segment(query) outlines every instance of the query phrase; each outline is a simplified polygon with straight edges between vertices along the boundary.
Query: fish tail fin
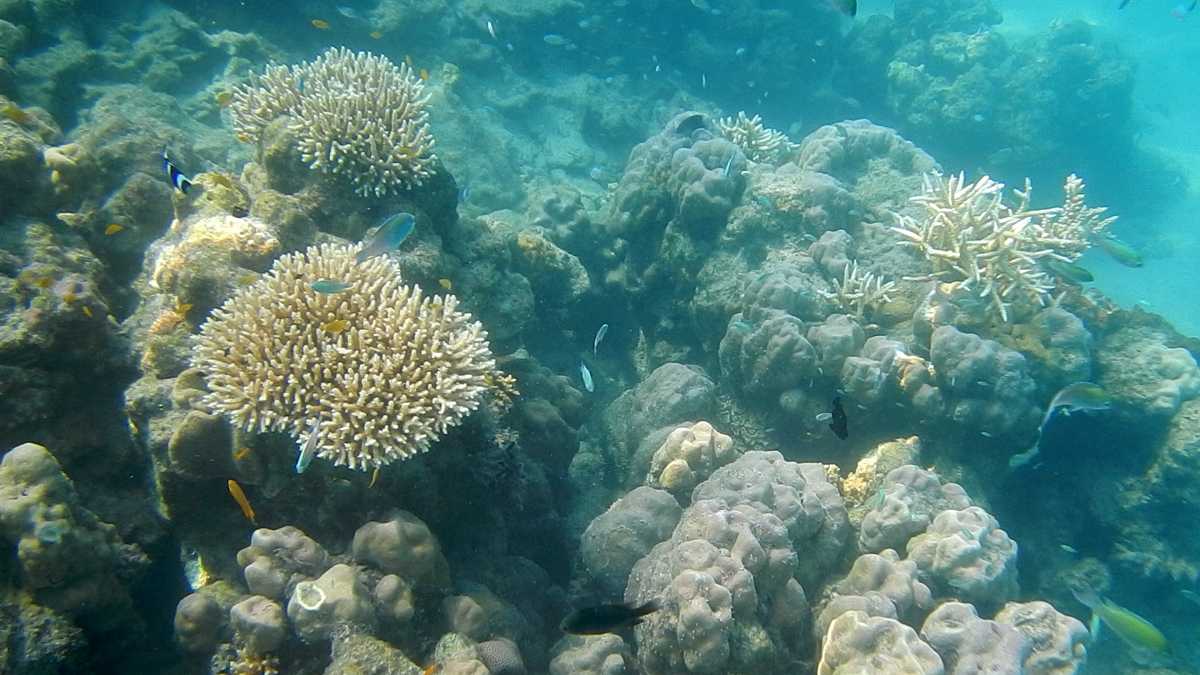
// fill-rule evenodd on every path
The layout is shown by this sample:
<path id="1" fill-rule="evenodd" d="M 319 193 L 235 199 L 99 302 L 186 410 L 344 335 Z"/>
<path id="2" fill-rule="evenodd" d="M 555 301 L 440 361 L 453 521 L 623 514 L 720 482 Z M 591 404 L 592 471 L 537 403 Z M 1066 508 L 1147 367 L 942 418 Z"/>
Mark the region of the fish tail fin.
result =
<path id="1" fill-rule="evenodd" d="M 1073 588 L 1072 592 L 1077 601 L 1094 611 L 1098 607 L 1102 604 L 1102 600 L 1095 590 L 1089 586 L 1077 588 Z"/>
<path id="2" fill-rule="evenodd" d="M 1101 633 L 1102 622 L 1098 614 L 1093 612 L 1090 619 L 1088 627 L 1089 629 L 1091 643 L 1094 644 L 1099 640 Z"/>
<path id="3" fill-rule="evenodd" d="M 179 189 L 186 195 L 192 186 L 192 182 L 188 179 L 184 177 L 180 176 L 180 182 Z"/>
<path id="4" fill-rule="evenodd" d="M 655 598 L 650 600 L 643 604 L 633 609 L 634 614 L 639 618 L 644 617 L 661 609 L 661 603 L 659 599 Z"/>

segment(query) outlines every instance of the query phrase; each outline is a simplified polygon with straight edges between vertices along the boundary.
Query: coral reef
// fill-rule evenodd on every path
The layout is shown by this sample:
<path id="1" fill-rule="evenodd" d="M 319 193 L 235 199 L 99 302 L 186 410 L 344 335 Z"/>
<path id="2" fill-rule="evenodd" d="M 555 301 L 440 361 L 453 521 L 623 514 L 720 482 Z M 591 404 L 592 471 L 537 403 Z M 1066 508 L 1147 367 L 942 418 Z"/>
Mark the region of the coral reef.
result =
<path id="1" fill-rule="evenodd" d="M 204 399 L 215 410 L 229 416 L 242 429 L 287 431 L 304 443 L 316 442 L 316 455 L 352 468 L 368 470 L 427 451 L 430 443 L 479 406 L 485 393 L 497 382 L 497 372 L 481 326 L 457 308 L 455 296 L 424 296 L 420 289 L 402 284 L 397 266 L 384 256 L 357 263 L 354 248 L 327 245 L 281 257 L 263 279 L 235 293 L 202 327 L 194 362 L 205 373 L 210 394 Z M 351 286 L 345 293 L 321 294 L 311 287 L 317 280 L 333 278 Z M 281 352 L 293 355 L 283 362 L 267 357 Z"/>
<path id="2" fill-rule="evenodd" d="M 265 128 L 276 118 L 286 118 L 289 129 L 297 136 L 297 150 L 311 168 L 348 177 L 358 194 L 379 196 L 420 186 L 432 173 L 431 165 L 436 161 L 426 108 L 429 98 L 420 79 L 404 62 L 398 67 L 384 56 L 362 52 L 354 53 L 343 47 L 328 50 L 312 62 L 293 66 L 269 66 L 263 74 L 234 89 L 232 110 L 235 132 L 243 142 L 261 142 Z"/>
<path id="3" fill-rule="evenodd" d="M 738 455 L 732 438 L 714 429 L 711 424 L 702 421 L 688 427 L 678 427 L 670 433 L 653 455 L 646 483 L 652 487 L 661 488 L 684 500 L 696 485 L 709 477 L 714 470 L 735 460 Z"/>
<path id="4" fill-rule="evenodd" d="M 793 150 L 793 145 L 782 132 L 764 127 L 760 116 L 748 117 L 744 111 L 739 111 L 735 117 L 723 118 L 717 121 L 717 125 L 723 135 L 737 145 L 749 160 L 777 164 Z"/>
<path id="5" fill-rule="evenodd" d="M 818 675 L 835 675 L 839 673 L 872 672 L 884 672 L 911 675 L 941 675 L 944 671 L 944 666 L 937 653 L 927 644 L 919 639 L 915 630 L 893 619 L 882 617 L 870 617 L 861 611 L 848 611 L 830 623 L 817 669 Z"/>
<path id="6" fill-rule="evenodd" d="M 903 242 L 919 251 L 931 265 L 932 273 L 926 278 L 955 283 L 989 301 L 989 308 L 1004 321 L 1008 321 L 1014 306 L 1021 310 L 1044 306 L 1053 289 L 1050 276 L 1039 267 L 1043 260 L 1074 261 L 1088 247 L 1090 238 L 1101 235 L 1115 218 L 1101 218 L 1105 210 L 1084 205 L 1083 182 L 1074 175 L 1068 176 L 1064 189 L 1066 200 L 1060 208 L 1032 210 L 1029 205 L 1031 188 L 1027 180 L 1024 191 L 1016 191 L 1018 200 L 1015 206 L 1004 204 L 1003 185 L 985 176 L 970 185 L 961 173 L 956 176 L 926 175 L 922 194 L 913 197 L 911 201 L 925 210 L 920 220 L 896 213 L 897 225 L 891 230 L 901 236 Z"/>
<path id="7" fill-rule="evenodd" d="M 992 516 L 979 507 L 970 506 L 963 509 L 944 510 L 935 517 L 925 532 L 914 537 L 907 543 L 908 559 L 916 563 L 924 579 L 928 579 L 938 590 L 985 608 L 999 606 L 1017 593 L 1016 563 L 1017 546 Z"/>

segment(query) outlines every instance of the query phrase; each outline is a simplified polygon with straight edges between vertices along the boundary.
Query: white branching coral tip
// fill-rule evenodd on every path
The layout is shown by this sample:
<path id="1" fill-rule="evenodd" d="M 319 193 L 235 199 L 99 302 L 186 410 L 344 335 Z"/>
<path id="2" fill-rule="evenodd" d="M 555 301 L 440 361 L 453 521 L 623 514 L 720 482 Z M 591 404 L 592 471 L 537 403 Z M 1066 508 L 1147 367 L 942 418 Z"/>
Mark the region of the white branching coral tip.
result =
<path id="1" fill-rule="evenodd" d="M 248 83 L 235 88 L 231 110 L 236 136 L 244 142 L 259 142 L 264 128 L 273 120 L 285 115 L 303 160 L 316 170 L 347 176 L 359 194 L 379 196 L 420 185 L 432 175 L 435 142 L 428 125 L 428 95 L 421 80 L 406 63 L 397 66 L 384 56 L 334 47 L 312 62 L 291 66 L 269 66 L 261 76 L 252 76 Z"/>
<path id="2" fill-rule="evenodd" d="M 454 295 L 424 296 L 419 288 L 401 283 L 398 265 L 384 255 L 356 263 L 356 247 L 328 244 L 280 257 L 271 270 L 257 282 L 238 291 L 201 326 L 193 363 L 207 374 L 207 405 L 249 431 L 282 431 L 306 440 L 315 424 L 318 435 L 317 456 L 358 470 L 368 470 L 427 451 L 432 442 L 475 410 L 504 377 L 498 372 L 481 324 L 459 309 Z M 350 285 L 339 293 L 319 293 L 311 287 L 318 279 L 332 279 Z"/>
<path id="3" fill-rule="evenodd" d="M 976 291 L 1005 322 L 1009 320 L 1009 310 L 1013 303 L 1044 306 L 1054 288 L 1052 277 L 1044 271 L 1043 264 L 1051 260 L 1074 261 L 1087 249 L 1092 238 L 1100 235 L 1116 218 L 1102 218 L 1105 209 L 1085 206 L 1082 180 L 1073 175 L 1068 177 L 1064 188 L 1065 202 L 1061 208 L 1030 209 L 1031 186 L 1026 179 L 1024 190 L 1015 190 L 1016 206 L 1004 204 L 1003 185 L 985 176 L 969 185 L 961 173 L 956 176 L 926 175 L 922 193 L 910 199 L 925 211 L 919 219 L 895 213 L 897 225 L 890 229 L 902 237 L 902 243 L 916 248 L 932 266 L 932 274 L 913 279 L 935 279 Z"/>
<path id="4" fill-rule="evenodd" d="M 739 111 L 736 117 L 729 117 L 718 120 L 717 124 L 723 135 L 741 148 L 744 154 L 753 161 L 765 163 L 776 163 L 782 160 L 794 147 L 785 134 L 779 131 L 767 128 L 763 124 L 760 116 L 747 117 L 746 112 Z"/>
<path id="5" fill-rule="evenodd" d="M 821 292 L 826 297 L 838 303 L 844 311 L 851 313 L 860 320 L 869 312 L 873 312 L 892 300 L 890 292 L 895 290 L 895 281 L 885 281 L 883 276 L 862 268 L 855 259 L 845 266 L 842 280 L 834 280 L 835 292 Z"/>

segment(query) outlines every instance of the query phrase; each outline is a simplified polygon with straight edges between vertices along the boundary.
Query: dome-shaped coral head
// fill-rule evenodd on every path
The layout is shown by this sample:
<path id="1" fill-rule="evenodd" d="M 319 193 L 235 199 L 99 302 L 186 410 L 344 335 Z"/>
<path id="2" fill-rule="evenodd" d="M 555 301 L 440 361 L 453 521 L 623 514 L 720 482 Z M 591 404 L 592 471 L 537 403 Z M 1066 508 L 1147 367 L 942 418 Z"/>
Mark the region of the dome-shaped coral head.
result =
<path id="1" fill-rule="evenodd" d="M 429 129 L 426 107 L 429 99 L 422 81 L 405 62 L 398 67 L 385 57 L 364 52 L 355 53 L 342 47 L 328 50 L 311 63 L 288 66 L 271 66 L 235 89 L 231 110 L 236 135 L 241 141 L 258 143 L 266 126 L 277 117 L 286 116 L 303 160 L 316 170 L 347 176 L 358 194 L 380 196 L 418 186 L 432 174 L 434 162 L 434 139 Z"/>
<path id="2" fill-rule="evenodd" d="M 368 470 L 427 451 L 431 443 L 474 411 L 503 376 L 498 373 L 481 324 L 457 308 L 457 299 L 450 295 L 424 296 L 419 288 L 403 284 L 397 264 L 384 255 L 357 262 L 355 256 L 359 247 L 327 244 L 280 257 L 269 272 L 257 282 L 238 291 L 201 326 L 193 363 L 206 373 L 209 392 L 204 402 L 243 428 L 253 431 L 283 431 L 306 441 L 316 429 L 315 456 L 355 469 Z M 314 283 L 335 279 L 346 287 L 336 294 L 314 290 Z"/>

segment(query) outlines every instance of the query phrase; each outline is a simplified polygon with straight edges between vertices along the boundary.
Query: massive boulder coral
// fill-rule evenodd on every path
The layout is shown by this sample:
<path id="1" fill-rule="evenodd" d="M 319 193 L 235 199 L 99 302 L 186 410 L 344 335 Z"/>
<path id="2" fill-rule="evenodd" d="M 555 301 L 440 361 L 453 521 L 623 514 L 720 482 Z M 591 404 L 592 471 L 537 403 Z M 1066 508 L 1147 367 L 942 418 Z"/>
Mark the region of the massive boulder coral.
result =
<path id="1" fill-rule="evenodd" d="M 398 266 L 384 255 L 358 263 L 354 247 L 325 245 L 281 257 L 262 279 L 234 294 L 203 326 L 195 350 L 195 364 L 206 374 L 209 392 L 204 401 L 243 429 L 285 431 L 306 443 L 315 435 L 316 456 L 363 471 L 426 452 L 431 443 L 477 408 L 488 391 L 501 381 L 481 325 L 457 309 L 455 296 L 424 296 L 419 288 L 401 283 Z M 350 286 L 343 293 L 318 293 L 312 285 L 320 279 L 333 279 Z"/>
<path id="2" fill-rule="evenodd" d="M 628 647 L 620 636 L 613 634 L 607 634 L 598 636 L 567 636 L 554 647 L 555 654 L 550 664 L 550 675 L 631 675 L 636 672 L 635 661 Z"/>
<path id="3" fill-rule="evenodd" d="M 897 618 L 910 619 L 929 609 L 933 603 L 932 591 L 919 579 L 917 564 L 910 560 L 901 560 L 895 551 L 888 549 L 878 554 L 867 553 L 859 556 L 847 575 L 832 587 L 834 593 L 841 595 L 866 595 L 874 592 L 888 599 L 895 608 Z"/>
<path id="4" fill-rule="evenodd" d="M 841 500 L 820 465 L 787 463 L 778 452 L 750 452 L 716 472 L 693 492 L 693 504 L 685 510 L 670 540 L 658 544 L 633 567 L 624 598 L 632 603 L 658 599 L 663 606 L 637 628 L 639 662 L 647 673 L 766 672 L 789 664 L 802 654 L 806 643 L 802 634 L 809 616 L 807 596 L 801 583 L 819 583 L 839 556 L 845 542 L 847 526 Z"/>
<path id="5" fill-rule="evenodd" d="M 678 497 L 685 498 L 696 485 L 706 479 L 716 469 L 735 460 L 738 455 L 732 438 L 716 430 L 707 422 L 701 421 L 690 426 L 681 426 L 670 432 L 651 460 L 650 470 L 646 479 L 648 485 L 666 490 Z"/>
<path id="6" fill-rule="evenodd" d="M 908 559 L 916 563 L 921 572 L 921 577 L 940 593 L 948 594 L 981 607 L 997 607 L 1017 594 L 1017 544 L 999 527 L 996 519 L 979 507 L 971 506 L 964 509 L 944 511 L 937 515 L 926 531 L 907 542 Z"/>
<path id="7" fill-rule="evenodd" d="M 939 655 L 927 644 L 919 639 L 915 630 L 893 619 L 882 617 L 870 617 L 861 611 L 847 611 L 831 623 L 825 636 L 820 660 L 817 670 L 817 675 L 851 675 L 855 673 L 891 673 L 897 675 L 943 675 L 944 667 Z"/>
<path id="8" fill-rule="evenodd" d="M 708 499 L 719 500 L 729 505 L 748 504 L 774 514 L 784 525 L 794 546 L 805 553 L 796 570 L 797 578 L 804 584 L 816 583 L 828 575 L 843 553 L 851 533 L 844 503 L 836 487 L 829 482 L 824 466 L 816 463 L 797 463 L 788 461 L 777 451 L 752 451 L 744 454 L 736 461 L 719 469 L 706 481 L 698 486 L 692 495 L 693 503 Z"/>
<path id="9" fill-rule="evenodd" d="M 232 110 L 239 141 L 258 142 L 267 126 L 278 117 L 286 117 L 302 157 L 312 168 L 349 177 L 358 194 L 380 196 L 417 186 L 432 175 L 435 157 L 426 108 L 429 99 L 422 82 L 405 62 L 398 67 L 383 56 L 363 52 L 353 53 L 343 47 L 328 50 L 312 62 L 293 66 L 269 66 L 264 74 L 235 89 Z"/>
<path id="10" fill-rule="evenodd" d="M 641 485 L 617 501 L 604 513 L 593 519 L 584 532 L 580 546 L 581 558 L 590 576 L 590 580 L 609 594 L 618 595 L 624 591 L 629 574 L 635 564 L 657 544 L 669 538 L 680 518 L 681 509 L 677 501 L 668 492 Z"/>
<path id="11" fill-rule="evenodd" d="M 1022 632 L 1010 625 L 980 618 L 972 605 L 956 602 L 948 602 L 941 605 L 925 620 L 920 632 L 921 636 L 941 656 L 948 675 L 964 675 L 976 673 L 993 673 L 997 675 L 1023 675 L 1026 660 L 1032 649 L 1032 645 Z"/>
<path id="12" fill-rule="evenodd" d="M 949 416 L 953 421 L 995 436 L 1005 434 L 1030 435 L 1040 414 L 1035 402 L 1036 385 L 1029 373 L 1024 356 L 997 343 L 947 325 L 938 327 L 933 333 L 930 346 L 930 360 L 937 372 L 939 388 L 947 400 Z"/>
<path id="13" fill-rule="evenodd" d="M 961 486 L 955 483 L 943 484 L 933 472 L 911 465 L 905 465 L 890 471 L 881 482 L 876 498 L 877 502 L 863 518 L 858 537 L 859 546 L 862 551 L 875 552 L 890 548 L 903 550 L 910 538 L 925 531 L 935 516 L 945 510 L 966 508 L 973 504 Z"/>
<path id="14" fill-rule="evenodd" d="M 44 446 L 26 442 L 6 452 L 0 462 L 0 544 L 12 561 L 11 571 L 17 584 L 29 594 L 36 603 L 80 620 L 87 628 L 100 629 L 122 622 L 136 624 L 127 583 L 139 575 L 148 562 L 139 547 L 123 542 L 115 527 L 98 519 L 96 515 L 81 505 L 75 487 L 55 458 Z"/>
<path id="15" fill-rule="evenodd" d="M 773 515 L 748 505 L 731 507 L 718 500 L 696 501 L 685 513 L 671 540 L 660 544 L 634 566 L 626 593 L 626 601 L 642 603 L 656 598 L 662 607 L 637 627 L 639 664 L 649 674 L 769 671 L 795 658 L 800 646 L 797 635 L 809 613 L 805 593 L 792 574 L 797 557 L 782 523 Z"/>
<path id="16" fill-rule="evenodd" d="M 1031 647 L 1022 664 L 1029 675 L 1074 675 L 1083 671 L 1087 658 L 1087 646 L 1094 638 L 1079 620 L 1059 612 L 1050 604 L 1040 601 L 1023 603 L 1008 602 L 995 616 L 995 623 L 1013 626 L 1029 640 Z"/>
<path id="17" fill-rule="evenodd" d="M 1170 336 L 1165 332 L 1148 327 L 1130 326 L 1104 336 L 1097 348 L 1097 358 L 1100 374 L 1099 382 L 1118 402 L 1144 414 L 1161 420 L 1175 414 L 1183 402 L 1200 395 L 1200 369 L 1191 353 L 1180 347 L 1168 347 Z"/>

